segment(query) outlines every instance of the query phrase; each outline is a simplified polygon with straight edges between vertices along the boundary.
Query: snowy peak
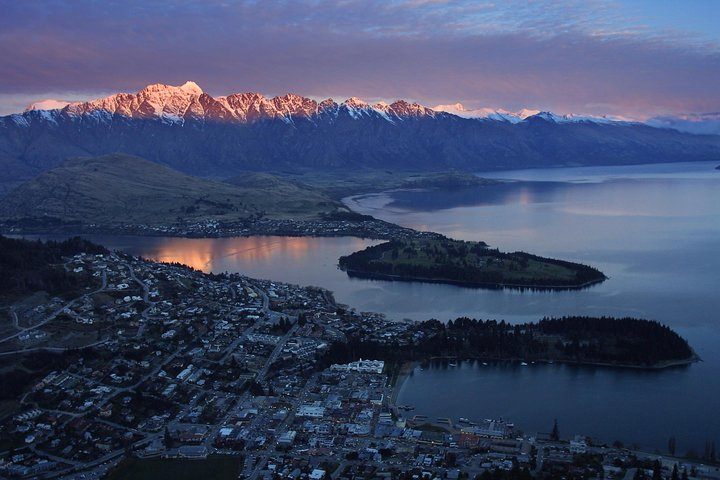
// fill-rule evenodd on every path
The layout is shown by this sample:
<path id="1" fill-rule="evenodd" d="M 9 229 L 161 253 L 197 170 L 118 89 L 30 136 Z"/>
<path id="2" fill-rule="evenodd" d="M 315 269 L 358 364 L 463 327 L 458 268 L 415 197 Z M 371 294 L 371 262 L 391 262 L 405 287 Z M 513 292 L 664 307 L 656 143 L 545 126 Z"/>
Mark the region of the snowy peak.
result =
<path id="1" fill-rule="evenodd" d="M 434 117 L 435 113 L 432 109 L 422 106 L 417 103 L 412 103 L 402 100 L 398 100 L 390 105 L 390 110 L 398 117 L 422 117 L 426 116 L 430 117 Z"/>
<path id="2" fill-rule="evenodd" d="M 368 107 L 368 103 L 361 99 L 357 97 L 351 97 L 346 100 L 343 104 L 350 108 L 360 109 L 364 109 Z"/>
<path id="3" fill-rule="evenodd" d="M 340 115 L 353 119 L 370 118 L 381 119 L 393 123 L 407 119 L 434 118 L 441 112 L 464 118 L 508 122 L 514 124 L 526 121 L 539 120 L 557 123 L 580 122 L 608 123 L 618 121 L 614 118 L 564 115 L 525 109 L 515 112 L 490 108 L 467 109 L 460 103 L 441 105 L 432 108 L 402 100 L 391 103 L 379 102 L 372 105 L 357 97 L 351 97 L 339 104 L 332 99 L 327 99 L 320 102 L 293 93 L 269 98 L 256 92 L 237 93 L 226 96 L 212 97 L 193 81 L 188 81 L 181 85 L 151 84 L 136 93 L 120 93 L 88 102 L 64 102 L 50 99 L 30 105 L 26 111 L 53 111 L 73 117 L 81 117 L 100 122 L 111 122 L 115 116 L 138 119 L 158 119 L 166 123 L 183 124 L 187 121 L 249 123 L 264 120 L 278 119 L 290 124 L 302 119 L 314 122 L 316 118 L 335 119 Z"/>
<path id="4" fill-rule="evenodd" d="M 30 111 L 43 110 L 56 110 L 61 109 L 69 105 L 74 102 L 54 99 L 45 99 L 40 101 L 35 102 L 27 106 L 24 111 L 26 112 Z"/>
<path id="5" fill-rule="evenodd" d="M 514 124 L 520 122 L 533 115 L 540 113 L 538 110 L 523 109 L 517 112 L 512 112 L 502 109 L 486 108 L 470 109 L 466 109 L 462 103 L 456 103 L 455 104 L 434 106 L 433 110 L 437 112 L 443 112 L 452 114 L 464 118 L 474 119 L 493 120 L 509 122 Z"/>
<path id="6" fill-rule="evenodd" d="M 189 94 L 196 95 L 200 95 L 204 93 L 204 92 L 195 82 L 191 81 L 186 81 L 184 84 L 179 87 L 178 88 Z"/>
<path id="7" fill-rule="evenodd" d="M 556 123 L 576 123 L 585 122 L 602 124 L 621 123 L 628 123 L 628 120 L 620 117 L 580 115 L 571 114 L 559 115 L 552 112 L 524 108 L 515 112 L 511 112 L 503 109 L 481 108 L 468 110 L 460 103 L 444 105 L 438 105 L 433 108 L 434 111 L 449 113 L 463 118 L 487 120 L 494 120 L 503 121 L 515 124 L 525 121 L 540 120 Z"/>
<path id="8" fill-rule="evenodd" d="M 104 114 L 119 115 L 132 118 L 152 118 L 156 117 L 172 123 L 183 123 L 186 118 L 203 118 L 208 104 L 207 97 L 199 86 L 193 82 L 189 81 L 180 86 L 174 86 L 162 84 L 150 84 L 136 94 L 121 93 L 89 102 L 70 104 L 62 110 L 72 116 L 100 116 Z"/>
<path id="9" fill-rule="evenodd" d="M 541 119 L 549 122 L 558 123 L 585 123 L 608 124 L 635 123 L 619 117 L 603 116 L 598 116 L 578 115 L 572 114 L 558 115 L 551 112 L 544 111 L 528 115 L 525 119 Z"/>
<path id="10" fill-rule="evenodd" d="M 648 125 L 659 128 L 669 128 L 688 133 L 710 135 L 720 135 L 720 112 L 711 112 L 709 113 L 693 113 L 681 115 L 669 115 L 652 117 L 646 121 Z"/>

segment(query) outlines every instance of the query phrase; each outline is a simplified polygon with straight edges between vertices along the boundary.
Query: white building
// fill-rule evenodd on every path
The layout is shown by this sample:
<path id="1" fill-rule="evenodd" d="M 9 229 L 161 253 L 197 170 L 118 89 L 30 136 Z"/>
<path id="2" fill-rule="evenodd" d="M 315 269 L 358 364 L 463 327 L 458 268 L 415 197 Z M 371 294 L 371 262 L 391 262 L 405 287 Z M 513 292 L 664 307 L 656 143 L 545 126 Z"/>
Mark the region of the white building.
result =
<path id="1" fill-rule="evenodd" d="M 384 361 L 380 360 L 366 360 L 360 359 L 358 361 L 346 364 L 335 364 L 331 366 L 331 369 L 335 371 L 342 371 L 347 372 L 351 371 L 363 373 L 374 373 L 381 374 L 384 368 Z"/>

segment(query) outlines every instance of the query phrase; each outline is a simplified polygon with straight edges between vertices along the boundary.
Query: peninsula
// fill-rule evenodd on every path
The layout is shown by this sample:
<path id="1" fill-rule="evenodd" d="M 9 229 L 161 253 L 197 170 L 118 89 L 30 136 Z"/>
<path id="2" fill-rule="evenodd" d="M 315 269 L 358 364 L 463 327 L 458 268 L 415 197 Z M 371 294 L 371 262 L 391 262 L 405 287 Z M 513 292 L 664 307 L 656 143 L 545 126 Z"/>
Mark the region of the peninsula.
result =
<path id="1" fill-rule="evenodd" d="M 700 360 L 687 341 L 668 327 L 656 321 L 634 318 L 570 316 L 558 318 L 544 318 L 537 322 L 514 324 L 493 320 L 479 320 L 462 317 L 446 323 L 435 320 L 415 323 L 417 340 L 408 345 L 383 341 L 375 341 L 362 334 L 349 337 L 347 343 L 332 345 L 339 351 L 330 352 L 333 361 L 344 361 L 353 354 L 365 358 L 378 358 L 390 363 L 423 362 L 432 358 L 461 359 L 475 359 L 493 361 L 555 362 L 629 368 L 658 369 L 689 364 Z"/>

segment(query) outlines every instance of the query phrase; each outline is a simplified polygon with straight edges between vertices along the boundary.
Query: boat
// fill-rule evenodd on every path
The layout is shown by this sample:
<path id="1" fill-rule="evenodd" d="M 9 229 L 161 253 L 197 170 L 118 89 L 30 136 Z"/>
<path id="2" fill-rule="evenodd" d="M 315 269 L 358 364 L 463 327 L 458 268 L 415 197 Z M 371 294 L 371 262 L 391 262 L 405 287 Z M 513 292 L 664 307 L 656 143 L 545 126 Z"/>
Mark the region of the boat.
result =
<path id="1" fill-rule="evenodd" d="M 526 362 L 521 362 L 521 366 L 526 366 L 529 364 Z"/>

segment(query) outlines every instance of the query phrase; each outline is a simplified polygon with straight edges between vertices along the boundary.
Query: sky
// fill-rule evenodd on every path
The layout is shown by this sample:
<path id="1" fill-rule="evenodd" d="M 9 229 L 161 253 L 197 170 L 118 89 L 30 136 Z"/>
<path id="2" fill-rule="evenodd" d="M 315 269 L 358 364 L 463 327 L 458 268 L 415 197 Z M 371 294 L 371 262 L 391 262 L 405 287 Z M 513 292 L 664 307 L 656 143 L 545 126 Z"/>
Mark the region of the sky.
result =
<path id="1" fill-rule="evenodd" d="M 485 107 L 515 110 L 527 108 L 564 113 L 619 116 L 642 120 L 653 116 L 720 112 L 720 0 L 626 0 L 620 1 L 528 0 L 524 1 L 364 0 L 235 1 L 231 0 L 97 0 L 0 0 L 0 115 L 21 111 L 29 104 L 40 99 L 88 100 L 119 92 L 135 92 L 152 83 L 181 84 L 191 79 L 213 96 L 252 91 L 272 96 L 290 92 L 319 99 L 332 97 L 339 101 L 355 95 L 369 101 L 406 99 L 430 106 L 460 102 L 468 109 Z"/>

